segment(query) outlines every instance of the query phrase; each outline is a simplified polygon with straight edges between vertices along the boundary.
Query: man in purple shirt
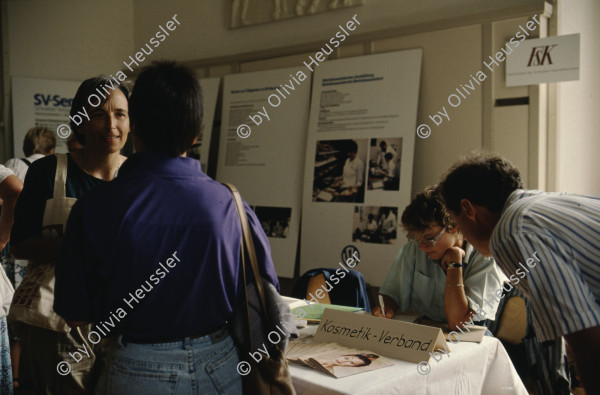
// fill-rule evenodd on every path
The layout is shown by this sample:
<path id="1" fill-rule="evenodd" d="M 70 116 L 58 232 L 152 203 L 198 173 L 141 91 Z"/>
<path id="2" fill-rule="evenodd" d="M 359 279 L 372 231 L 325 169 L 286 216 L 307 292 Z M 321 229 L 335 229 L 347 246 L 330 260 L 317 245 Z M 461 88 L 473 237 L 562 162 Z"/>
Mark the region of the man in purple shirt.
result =
<path id="1" fill-rule="evenodd" d="M 241 393 L 241 376 L 237 374 L 238 352 L 228 333 L 227 324 L 242 299 L 241 260 L 241 225 L 230 190 L 203 173 L 198 161 L 185 157 L 185 153 L 195 142 L 202 124 L 202 95 L 198 81 L 190 70 L 174 63 L 160 62 L 147 67 L 138 78 L 130 100 L 130 121 L 136 152 L 122 166 L 116 179 L 77 201 L 72 209 L 57 266 L 54 310 L 73 326 L 93 321 L 96 325 L 88 340 L 95 345 L 101 338 L 119 335 L 111 348 L 98 389 L 99 393 Z M 278 288 L 278 281 L 273 265 L 267 238 L 256 216 L 246 204 L 262 275 Z M 72 363 L 85 356 L 84 350 L 74 350 L 74 355 Z"/>

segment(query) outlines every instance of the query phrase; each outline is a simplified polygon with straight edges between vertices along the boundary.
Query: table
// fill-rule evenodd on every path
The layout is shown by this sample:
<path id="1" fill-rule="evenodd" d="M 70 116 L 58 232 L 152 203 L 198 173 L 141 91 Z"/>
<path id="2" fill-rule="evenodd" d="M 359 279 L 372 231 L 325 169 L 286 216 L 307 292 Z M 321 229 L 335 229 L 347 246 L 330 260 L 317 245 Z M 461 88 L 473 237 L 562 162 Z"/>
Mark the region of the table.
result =
<path id="1" fill-rule="evenodd" d="M 448 356 L 442 353 L 443 357 L 437 363 L 432 357 L 429 361 L 430 371 L 425 376 L 417 371 L 417 364 L 394 359 L 394 366 L 384 368 L 338 379 L 326 375 L 310 368 L 291 363 L 289 365 L 294 387 L 299 395 L 306 394 L 374 394 L 378 395 L 391 394 L 408 394 L 412 395 L 427 394 L 437 395 L 455 394 L 460 395 L 499 394 L 524 395 L 528 394 L 506 351 L 498 339 L 486 336 L 481 343 L 460 342 L 456 344 L 449 343 L 451 350 Z"/>

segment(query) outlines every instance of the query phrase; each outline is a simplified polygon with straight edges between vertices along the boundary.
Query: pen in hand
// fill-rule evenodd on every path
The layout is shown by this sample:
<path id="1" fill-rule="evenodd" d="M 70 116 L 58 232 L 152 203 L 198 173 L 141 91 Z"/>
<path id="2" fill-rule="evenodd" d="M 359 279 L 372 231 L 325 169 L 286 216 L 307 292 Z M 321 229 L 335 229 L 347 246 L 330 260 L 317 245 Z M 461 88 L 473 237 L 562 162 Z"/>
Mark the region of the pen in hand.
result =
<path id="1" fill-rule="evenodd" d="M 384 306 L 384 302 L 382 294 L 378 295 L 379 299 L 379 302 L 383 318 L 387 318 L 386 317 Z"/>

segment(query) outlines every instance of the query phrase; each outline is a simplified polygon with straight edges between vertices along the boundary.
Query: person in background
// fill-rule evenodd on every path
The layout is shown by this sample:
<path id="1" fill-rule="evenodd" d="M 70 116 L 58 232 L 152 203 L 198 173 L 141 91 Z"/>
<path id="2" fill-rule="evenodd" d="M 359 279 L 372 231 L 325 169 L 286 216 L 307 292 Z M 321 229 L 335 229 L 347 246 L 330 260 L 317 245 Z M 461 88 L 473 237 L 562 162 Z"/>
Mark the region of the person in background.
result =
<path id="1" fill-rule="evenodd" d="M 475 313 L 484 307 L 484 297 L 502 287 L 502 276 L 493 259 L 484 257 L 465 241 L 443 204 L 434 186 L 430 186 L 417 194 L 403 212 L 401 222 L 410 240 L 400 251 L 389 271 L 379 291 L 384 300 L 385 314 L 378 305 L 373 310 L 373 315 L 392 319 L 396 310 L 404 311 L 410 308 L 435 321 L 447 322 L 451 330 L 456 330 L 467 323 L 472 324 Z M 498 302 L 493 306 L 485 305 L 486 318 L 494 319 Z"/>
<path id="2" fill-rule="evenodd" d="M 14 174 L 10 169 L 0 165 L 0 250 L 4 249 L 10 238 L 10 234 L 14 219 L 14 211 L 17 201 L 22 189 L 23 183 Z M 0 318 L 0 393 L 5 394 L 12 394 L 13 390 L 13 380 L 9 338 L 6 317 Z"/>
<path id="3" fill-rule="evenodd" d="M 27 158 L 14 158 L 7 161 L 5 166 L 13 171 L 16 176 L 23 182 L 30 165 L 37 160 L 49 155 L 53 155 L 56 145 L 56 139 L 53 132 L 44 126 L 37 126 L 29 129 L 24 138 L 23 145 L 23 152 Z M 28 260 L 14 259 L 11 255 L 9 246 L 6 246 L 9 250 L 5 252 L 10 258 L 10 270 L 9 277 L 13 282 L 15 289 L 19 286 L 21 281 L 25 274 Z M 21 347 L 19 338 L 12 333 L 12 324 L 9 328 L 11 335 L 11 358 L 14 362 L 13 367 L 13 375 L 16 379 L 14 383 L 15 389 L 19 387 L 19 371 L 20 353 Z"/>
<path id="4" fill-rule="evenodd" d="M 11 169 L 18 178 L 23 181 L 30 165 L 37 160 L 45 156 L 53 154 L 56 146 L 56 139 L 53 132 L 44 126 L 37 126 L 29 129 L 24 138 L 23 145 L 23 151 L 26 157 L 27 158 L 17 158 L 9 159 L 5 164 L 6 167 Z"/>
<path id="5" fill-rule="evenodd" d="M 382 235 L 385 240 L 395 239 L 397 234 L 397 219 L 396 215 L 395 210 L 386 207 L 382 209 L 382 214 L 380 220 L 380 228 Z"/>
<path id="6" fill-rule="evenodd" d="M 108 78 L 96 77 L 84 81 L 79 87 L 73 100 L 71 110 L 71 129 L 85 149 L 66 154 L 66 176 L 65 185 L 66 197 L 78 199 L 97 187 L 110 181 L 116 177 L 119 167 L 127 159 L 119 154 L 125 144 L 129 131 L 128 102 L 128 89 L 121 84 L 94 108 L 88 102 L 88 98 L 104 85 L 112 83 Z M 97 349 L 87 338 L 92 326 L 79 328 L 68 333 L 61 333 L 17 321 L 14 332 L 21 338 L 21 358 L 20 368 L 24 381 L 30 380 L 35 392 L 46 394 L 86 394 L 92 391 L 99 374 L 93 375 Z M 45 264 L 56 261 L 63 238 L 63 224 L 58 224 L 59 234 L 51 238 L 43 231 L 47 200 L 53 198 L 58 159 L 56 155 L 50 155 L 36 161 L 29 168 L 22 193 L 15 209 L 15 222 L 12 232 L 11 251 L 16 258 L 31 260 L 33 264 Z M 85 346 L 91 356 L 74 365 L 69 375 L 58 375 L 56 366 L 59 362 L 73 360 L 69 353 Z M 89 118 L 79 116 L 80 123 L 76 124 L 73 120 L 77 114 L 83 112 L 83 107 Z"/>
<path id="7" fill-rule="evenodd" d="M 117 179 L 79 200 L 72 209 L 56 269 L 55 309 L 73 328 L 93 322 L 109 336 L 115 336 L 96 394 L 183 394 L 242 393 L 242 377 L 235 372 L 240 358 L 227 326 L 241 300 L 241 247 L 242 229 L 233 196 L 227 188 L 204 174 L 198 161 L 185 156 L 186 151 L 195 143 L 201 128 L 203 109 L 201 88 L 193 70 L 172 62 L 156 62 L 142 70 L 137 78 L 130 102 L 131 126 L 136 153 L 127 160 Z M 267 236 L 254 212 L 245 203 L 262 277 L 279 288 Z"/>
<path id="8" fill-rule="evenodd" d="M 600 352 L 600 198 L 596 197 L 562 193 L 550 193 L 524 189 L 518 169 L 501 156 L 493 153 L 477 152 L 454 164 L 443 179 L 439 188 L 451 216 L 470 243 L 485 256 L 493 256 L 514 285 L 531 300 L 536 334 L 540 341 L 548 341 L 564 335 L 574 354 L 578 372 L 588 394 L 600 394 L 600 378 L 596 359 Z"/>

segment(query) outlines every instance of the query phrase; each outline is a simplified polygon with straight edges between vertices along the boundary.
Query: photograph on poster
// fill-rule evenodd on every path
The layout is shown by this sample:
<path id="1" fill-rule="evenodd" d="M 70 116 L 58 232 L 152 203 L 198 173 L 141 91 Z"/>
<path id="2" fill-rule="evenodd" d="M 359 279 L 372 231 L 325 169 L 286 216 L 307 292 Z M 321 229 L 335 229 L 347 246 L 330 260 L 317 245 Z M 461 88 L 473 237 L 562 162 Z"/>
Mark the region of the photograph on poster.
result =
<path id="1" fill-rule="evenodd" d="M 380 244 L 395 244 L 397 239 L 397 221 L 398 209 L 395 207 L 369 206 L 362 207 L 360 206 L 355 206 L 354 213 L 352 240 L 354 242 L 362 242 Z"/>
<path id="2" fill-rule="evenodd" d="M 364 202 L 364 195 L 365 167 L 367 152 L 367 139 L 361 139 L 353 140 L 346 139 L 342 140 L 329 140 L 317 141 L 313 185 L 313 202 L 351 202 L 360 203 Z"/>
<path id="3" fill-rule="evenodd" d="M 378 138 L 376 139 L 371 139 L 370 150 L 370 155 L 367 190 L 372 190 L 399 191 L 401 154 L 402 150 L 402 138 Z"/>
<path id="4" fill-rule="evenodd" d="M 284 207 L 275 207 L 255 206 L 254 210 L 261 223 L 263 229 L 268 237 L 287 238 L 289 231 L 289 224 L 290 222 L 292 209 Z"/>

